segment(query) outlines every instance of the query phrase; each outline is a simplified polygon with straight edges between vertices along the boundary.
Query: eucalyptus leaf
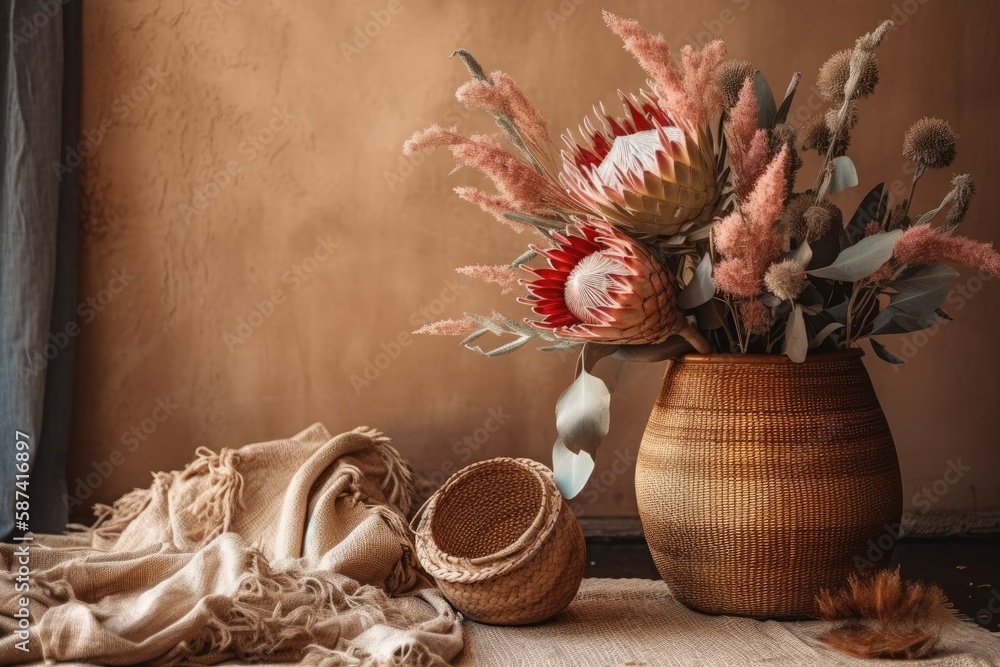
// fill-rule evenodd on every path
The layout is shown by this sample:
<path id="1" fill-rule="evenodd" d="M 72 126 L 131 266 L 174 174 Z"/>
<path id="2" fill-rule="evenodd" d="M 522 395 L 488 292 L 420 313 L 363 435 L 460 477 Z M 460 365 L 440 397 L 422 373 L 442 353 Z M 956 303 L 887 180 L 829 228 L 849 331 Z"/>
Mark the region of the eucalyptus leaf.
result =
<path id="1" fill-rule="evenodd" d="M 697 322 L 698 328 L 704 331 L 710 331 L 720 329 L 724 326 L 724 318 L 726 317 L 725 306 L 717 299 L 713 298 L 695 309 L 695 315 Z"/>
<path id="2" fill-rule="evenodd" d="M 922 291 L 929 287 L 935 287 L 941 284 L 949 284 L 960 275 L 958 271 L 946 264 L 939 262 L 911 267 L 888 285 L 901 292 L 913 290 Z"/>
<path id="3" fill-rule="evenodd" d="M 845 300 L 827 308 L 824 312 L 835 321 L 841 322 L 846 325 L 847 310 L 849 302 Z"/>
<path id="4" fill-rule="evenodd" d="M 767 292 L 765 292 L 758 297 L 761 302 L 766 306 L 770 308 L 774 308 L 781 304 L 782 300 L 776 296 Z"/>
<path id="5" fill-rule="evenodd" d="M 938 320 L 938 312 L 948 293 L 953 280 L 960 274 L 946 264 L 936 263 L 909 268 L 896 279 L 888 283 L 887 287 L 897 291 L 890 298 L 890 303 L 876 318 L 872 326 L 872 333 L 901 333 L 920 330 L 936 325 Z"/>
<path id="6" fill-rule="evenodd" d="M 593 472 L 595 465 L 593 457 L 586 451 L 574 453 L 560 440 L 556 440 L 553 449 L 553 474 L 557 487 L 565 499 L 572 499 L 583 489 Z"/>
<path id="7" fill-rule="evenodd" d="M 694 347 L 680 336 L 673 336 L 666 341 L 658 344 L 638 345 L 621 345 L 613 355 L 617 359 L 633 362 L 658 362 L 684 355 L 695 351 Z"/>
<path id="8" fill-rule="evenodd" d="M 947 294 L 954 279 L 960 274 L 950 266 L 940 263 L 935 263 L 909 268 L 886 286 L 895 290 L 897 294 L 892 297 L 891 302 L 894 307 L 913 310 L 913 301 L 921 303 L 931 297 L 935 299 L 940 296 L 939 300 L 929 311 L 938 308 Z M 919 310 L 928 310 L 926 307 Z"/>
<path id="9" fill-rule="evenodd" d="M 870 341 L 873 350 L 878 357 L 889 363 L 896 365 L 904 363 L 904 361 L 888 350 L 881 344 L 873 338 L 869 338 L 869 343 Z"/>
<path id="10" fill-rule="evenodd" d="M 872 324 L 870 335 L 878 334 L 883 335 L 909 333 L 935 327 L 938 323 L 937 315 L 925 316 L 915 315 L 887 308 L 876 317 Z"/>
<path id="11" fill-rule="evenodd" d="M 894 242 L 903 233 L 902 229 L 880 233 L 864 238 L 840 253 L 831 265 L 823 268 L 810 270 L 809 274 L 816 277 L 848 282 L 854 282 L 869 275 L 878 269 L 891 258 Z"/>
<path id="12" fill-rule="evenodd" d="M 830 195 L 858 185 L 858 177 L 856 169 L 850 158 L 846 156 L 837 156 L 832 162 L 834 170 L 826 189 L 826 195 Z"/>
<path id="13" fill-rule="evenodd" d="M 608 432 L 610 424 L 610 393 L 602 380 L 583 370 L 569 387 L 560 397 L 556 405 L 556 425 L 558 436 L 553 452 L 553 470 L 557 485 L 566 498 L 573 498 L 583 488 L 592 471 L 596 450 Z"/>
<path id="14" fill-rule="evenodd" d="M 824 327 L 810 340 L 809 345 L 810 349 L 818 347 L 832 334 L 836 331 L 845 327 L 845 325 L 839 322 L 833 322 Z"/>
<path id="15" fill-rule="evenodd" d="M 777 110 L 772 92 L 764 74 L 758 70 L 754 76 L 753 85 L 753 89 L 759 108 L 757 127 L 759 129 L 769 129 L 773 127 L 777 113 Z"/>
<path id="16" fill-rule="evenodd" d="M 809 342 L 801 306 L 795 305 L 790 314 L 786 325 L 782 349 L 782 353 L 789 357 L 793 362 L 800 363 L 805 361 L 809 346 Z"/>
<path id="17" fill-rule="evenodd" d="M 841 241 L 842 230 L 832 224 L 823 236 L 810 242 L 810 247 L 812 254 L 809 269 L 824 267 L 830 264 L 842 250 Z"/>
<path id="18" fill-rule="evenodd" d="M 875 186 L 862 200 L 850 221 L 846 226 L 845 231 L 849 244 L 853 244 L 864 237 L 865 232 L 870 222 L 874 220 L 878 212 L 883 194 L 884 182 Z"/>
<path id="19" fill-rule="evenodd" d="M 793 78 L 792 86 L 790 85 L 789 90 L 777 110 L 773 121 L 774 125 L 785 123 L 795 94 L 796 89 L 795 85 L 797 84 L 799 75 L 797 72 Z"/>
<path id="20" fill-rule="evenodd" d="M 821 305 L 813 305 L 799 304 L 804 314 L 813 315 L 817 315 L 823 312 L 823 309 Z"/>
<path id="21" fill-rule="evenodd" d="M 716 290 L 712 276 L 713 269 L 710 257 L 707 252 L 697 266 L 691 281 L 678 296 L 677 305 L 682 308 L 689 309 L 699 306 L 709 301 L 714 295 Z"/>
<path id="22" fill-rule="evenodd" d="M 823 311 L 824 300 L 823 296 L 815 286 L 811 282 L 807 282 L 805 286 L 796 299 L 797 302 L 810 308 L 817 307 Z"/>

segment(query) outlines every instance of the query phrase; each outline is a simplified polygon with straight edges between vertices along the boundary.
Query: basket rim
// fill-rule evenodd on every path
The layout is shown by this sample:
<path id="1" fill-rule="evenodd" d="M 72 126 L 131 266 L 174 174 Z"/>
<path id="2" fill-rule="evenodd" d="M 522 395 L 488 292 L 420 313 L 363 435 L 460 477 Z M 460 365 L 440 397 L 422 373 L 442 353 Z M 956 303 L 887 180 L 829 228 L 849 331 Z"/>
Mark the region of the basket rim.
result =
<path id="1" fill-rule="evenodd" d="M 538 551 L 537 545 L 545 543 L 554 529 L 562 509 L 563 500 L 555 485 L 552 473 L 546 466 L 532 459 L 507 457 L 497 457 L 471 464 L 452 475 L 428 500 L 423 508 L 415 532 L 415 543 L 418 559 L 425 569 L 436 578 L 454 582 L 470 582 L 486 580 L 515 570 L 532 558 Z M 513 463 L 533 474 L 542 491 L 542 500 L 536 515 L 526 530 L 515 540 L 496 552 L 471 558 L 451 555 L 441 549 L 433 538 L 433 521 L 437 504 L 447 491 L 469 474 L 481 468 L 499 464 Z"/>
<path id="2" fill-rule="evenodd" d="M 837 351 L 813 354 L 808 354 L 804 362 L 795 362 L 783 354 L 690 353 L 671 361 L 685 363 L 710 364 L 747 365 L 794 365 L 830 363 L 853 359 L 862 358 L 865 354 L 861 348 L 851 348 Z"/>

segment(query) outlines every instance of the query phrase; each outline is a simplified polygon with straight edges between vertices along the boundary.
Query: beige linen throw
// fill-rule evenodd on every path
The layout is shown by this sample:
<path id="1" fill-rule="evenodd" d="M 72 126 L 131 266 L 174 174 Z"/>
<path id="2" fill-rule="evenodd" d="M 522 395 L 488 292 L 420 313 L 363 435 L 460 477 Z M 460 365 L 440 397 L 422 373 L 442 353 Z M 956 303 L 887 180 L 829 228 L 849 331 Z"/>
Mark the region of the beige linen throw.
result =
<path id="1" fill-rule="evenodd" d="M 441 665 L 462 651 L 461 622 L 438 591 L 426 586 L 417 569 L 406 521 L 412 490 L 411 475 L 386 437 L 365 427 L 334 437 L 319 423 L 291 438 L 213 452 L 202 447 L 184 471 L 155 474 L 151 487 L 126 494 L 111 507 L 99 507 L 96 526 L 61 536 L 36 536 L 30 547 L 30 590 L 16 593 L 17 546 L 0 545 L 4 573 L 0 582 L 0 665 L 42 660 L 83 661 L 107 665 L 150 664 L 211 664 L 228 659 L 298 661 L 320 665 Z M 15 613 L 21 596 L 29 597 L 30 625 L 27 652 L 19 649 Z"/>

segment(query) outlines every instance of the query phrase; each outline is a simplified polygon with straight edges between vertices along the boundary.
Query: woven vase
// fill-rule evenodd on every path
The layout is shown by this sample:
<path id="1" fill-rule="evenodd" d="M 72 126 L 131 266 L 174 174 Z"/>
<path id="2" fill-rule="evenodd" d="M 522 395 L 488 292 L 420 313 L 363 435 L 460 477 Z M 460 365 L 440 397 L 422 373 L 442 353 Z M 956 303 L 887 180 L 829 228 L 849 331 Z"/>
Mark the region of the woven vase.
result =
<path id="1" fill-rule="evenodd" d="M 501 625 L 524 625 L 549 619 L 568 605 L 579 588 L 586 563 L 586 547 L 581 527 L 556 487 L 550 469 L 533 460 L 502 457 L 471 464 L 455 474 L 425 503 L 414 536 L 418 559 L 452 605 L 473 621 Z"/>
<path id="2" fill-rule="evenodd" d="M 901 517 L 902 493 L 898 462 L 890 431 L 858 349 L 810 357 L 801 364 L 779 355 L 688 355 L 669 364 L 639 450 L 635 483 L 641 523 L 656 567 L 678 600 L 702 612 L 768 618 L 796 618 L 816 615 L 815 597 L 820 588 L 840 588 L 874 541 Z"/>

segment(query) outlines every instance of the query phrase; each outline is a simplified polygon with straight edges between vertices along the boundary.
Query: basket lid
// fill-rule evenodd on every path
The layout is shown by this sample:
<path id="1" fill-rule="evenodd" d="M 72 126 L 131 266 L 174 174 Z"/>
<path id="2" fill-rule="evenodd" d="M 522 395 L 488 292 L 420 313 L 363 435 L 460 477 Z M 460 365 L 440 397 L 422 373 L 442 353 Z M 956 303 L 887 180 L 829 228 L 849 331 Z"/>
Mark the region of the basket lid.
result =
<path id="1" fill-rule="evenodd" d="M 532 459 L 501 457 L 471 464 L 456 473 L 431 497 L 413 519 L 420 522 L 415 529 L 417 557 L 427 572 L 437 579 L 463 583 L 481 581 L 508 573 L 524 565 L 545 545 L 555 526 L 563 507 L 563 501 L 548 467 Z M 504 496 L 505 491 L 519 493 L 518 497 Z M 483 518 L 483 524 L 477 524 L 476 518 Z"/>

